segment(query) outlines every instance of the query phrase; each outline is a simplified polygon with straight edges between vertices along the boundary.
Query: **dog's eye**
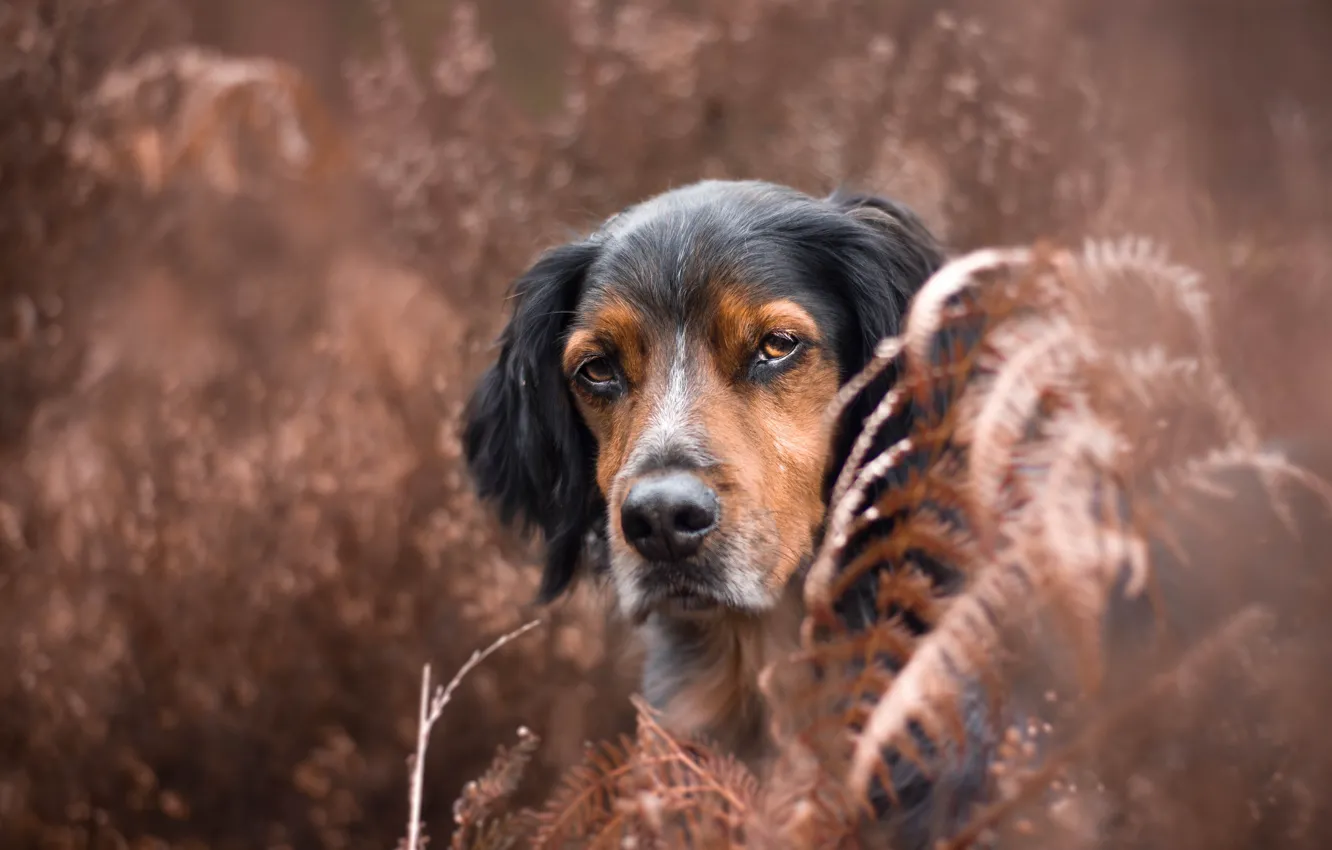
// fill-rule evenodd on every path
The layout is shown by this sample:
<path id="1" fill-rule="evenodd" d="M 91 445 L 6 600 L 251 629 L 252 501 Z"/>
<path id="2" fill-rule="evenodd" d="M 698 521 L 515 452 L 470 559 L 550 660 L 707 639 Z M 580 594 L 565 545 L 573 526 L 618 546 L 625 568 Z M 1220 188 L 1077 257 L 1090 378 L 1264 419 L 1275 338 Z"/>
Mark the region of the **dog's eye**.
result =
<path id="1" fill-rule="evenodd" d="M 793 335 L 783 332 L 776 332 L 766 335 L 761 341 L 759 347 L 759 355 L 761 360 L 771 363 L 782 360 L 791 355 L 799 346 L 800 341 Z"/>
<path id="2" fill-rule="evenodd" d="M 578 369 L 577 376 L 590 385 L 606 385 L 615 379 L 615 373 L 607 357 L 597 356 L 587 360 Z"/>

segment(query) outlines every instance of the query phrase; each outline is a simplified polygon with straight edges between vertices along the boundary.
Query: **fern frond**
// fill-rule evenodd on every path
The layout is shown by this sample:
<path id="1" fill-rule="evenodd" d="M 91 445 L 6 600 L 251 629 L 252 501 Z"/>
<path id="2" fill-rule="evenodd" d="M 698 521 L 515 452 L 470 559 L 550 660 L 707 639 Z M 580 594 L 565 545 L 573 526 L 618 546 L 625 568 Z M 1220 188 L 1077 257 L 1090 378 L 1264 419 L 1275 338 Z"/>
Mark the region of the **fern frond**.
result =
<path id="1" fill-rule="evenodd" d="M 522 837 L 527 824 L 525 816 L 504 811 L 518 787 L 527 766 L 540 743 L 540 738 L 525 727 L 518 729 L 518 743 L 510 748 L 500 746 L 491 764 L 482 777 L 466 784 L 454 805 L 455 830 L 450 843 L 451 850 L 499 850 L 515 846 Z"/>
<path id="2" fill-rule="evenodd" d="M 681 742 L 664 729 L 645 703 L 635 699 L 639 727 L 634 739 L 621 739 L 619 744 L 590 748 L 583 764 L 568 771 L 563 784 L 537 816 L 532 848 L 599 847 L 622 847 L 626 841 L 645 846 L 733 847 L 742 844 L 745 825 L 758 794 L 758 783 L 743 765 L 700 744 Z"/>
<path id="3" fill-rule="evenodd" d="M 825 425 L 832 426 L 839 422 L 852 402 L 876 380 L 898 361 L 902 350 L 902 342 L 899 338 L 891 337 L 880 341 L 876 346 L 874 355 L 861 371 L 848 380 L 839 390 L 825 412 Z M 868 430 L 869 426 L 867 422 L 861 431 Z"/>
<path id="4" fill-rule="evenodd" d="M 883 754 L 887 749 L 908 752 L 916 748 L 910 725 L 916 725 L 933 741 L 946 733 L 958 740 L 960 683 L 972 677 L 987 679 L 998 659 L 1006 618 L 1021 617 L 1013 602 L 1030 598 L 1033 588 L 1030 574 L 1021 563 L 1009 563 L 984 570 L 965 594 L 955 598 L 936 629 L 925 638 L 880 702 L 874 707 L 857 741 L 848 776 L 849 786 L 859 795 L 867 794 L 870 780 L 883 768 Z"/>
<path id="5" fill-rule="evenodd" d="M 1115 475 L 1128 449 L 1117 432 L 1089 415 L 1064 424 L 1049 466 L 1044 488 L 1032 504 L 1033 524 L 1042 530 L 1039 543 L 1052 562 L 1078 578 L 1114 581 L 1121 566 L 1130 566 L 1129 592 L 1136 594 L 1145 586 L 1147 566 L 1139 541 L 1131 544 L 1120 538 L 1136 539 L 1128 511 L 1127 496 Z M 1116 576 L 1105 579 L 1105 570 L 1116 571 Z"/>
<path id="6" fill-rule="evenodd" d="M 932 574 L 939 566 L 970 562 L 965 555 L 969 541 L 951 532 L 945 525 L 922 514 L 910 518 L 911 531 L 894 533 L 886 538 L 872 541 L 839 575 L 833 589 L 834 599 L 845 599 L 856 584 L 869 577 L 874 583 L 874 612 L 877 619 L 908 618 L 918 627 L 929 627 L 938 619 L 942 595 L 939 585 L 943 583 L 938 575 Z"/>
<path id="7" fill-rule="evenodd" d="M 959 430 L 959 441 L 969 447 L 967 488 L 975 510 L 976 532 L 983 547 L 992 550 L 998 519 L 993 508 L 1001 504 L 1000 492 L 1016 459 L 1016 445 L 1028 436 L 1032 423 L 1039 416 L 1041 403 L 1049 394 L 1065 394 L 1071 390 L 1067 383 L 1072 378 L 1077 343 L 1075 330 L 1067 322 L 1050 322 L 1044 332 L 1015 352 L 986 388 L 978 411 L 964 419 L 968 424 Z"/>
<path id="8" fill-rule="evenodd" d="M 1168 468 L 1157 471 L 1153 476 L 1159 498 L 1168 498 L 1182 489 L 1225 496 L 1226 492 L 1215 478 L 1219 472 L 1236 469 L 1250 469 L 1258 474 L 1271 495 L 1273 509 L 1290 531 L 1295 531 L 1295 523 L 1289 504 L 1278 488 L 1283 481 L 1301 485 L 1315 495 L 1326 505 L 1332 508 L 1332 485 L 1323 478 L 1292 462 L 1282 453 L 1272 450 L 1252 449 L 1237 442 L 1183 460 Z"/>
<path id="9" fill-rule="evenodd" d="M 634 742 L 622 737 L 618 743 L 606 742 L 588 747 L 582 764 L 576 765 L 566 771 L 561 784 L 535 817 L 536 829 L 532 841 L 533 848 L 563 848 L 596 835 L 615 817 L 615 804 L 623 792 L 622 784 L 633 769 Z"/>
<path id="10" fill-rule="evenodd" d="M 872 705 L 915 651 L 917 640 L 915 633 L 899 621 L 876 622 L 861 631 L 839 633 L 820 640 L 814 648 L 798 654 L 766 677 L 764 688 L 774 710 L 773 727 L 778 741 L 784 742 L 798 738 L 817 745 L 828 762 L 843 762 L 850 753 L 848 730 L 862 727 Z M 812 671 L 814 676 L 792 676 L 793 672 Z"/>
<path id="11" fill-rule="evenodd" d="M 982 275 L 1025 265 L 1031 258 L 1031 250 L 1024 248 L 984 249 L 954 260 L 945 265 L 923 286 L 914 299 L 908 316 L 904 338 L 906 355 L 912 360 L 922 363 L 929 362 L 932 343 L 941 331 L 945 322 L 947 308 L 977 284 Z"/>
<path id="12" fill-rule="evenodd" d="M 827 534 L 828 543 L 807 574 L 805 593 L 807 604 L 815 605 L 826 604 L 831 599 L 830 588 L 836 574 L 836 555 L 848 542 L 847 530 L 866 500 L 866 494 L 870 483 L 883 477 L 916 448 L 909 438 L 898 443 L 865 466 L 856 477 L 845 495 L 832 511 Z"/>
<path id="13" fill-rule="evenodd" d="M 1164 246 L 1145 237 L 1130 236 L 1115 240 L 1087 240 L 1080 255 L 1073 259 L 1084 278 L 1097 294 L 1123 296 L 1122 287 L 1135 285 L 1144 289 L 1160 304 L 1177 306 L 1188 318 L 1198 334 L 1201 348 L 1210 356 L 1214 348 L 1215 334 L 1211 314 L 1211 299 L 1202 284 L 1202 276 L 1193 269 L 1171 262 Z"/>
<path id="14" fill-rule="evenodd" d="M 910 399 L 908 394 L 895 388 L 884 397 L 864 421 L 863 426 L 852 446 L 846 462 L 833 486 L 832 497 L 834 503 L 842 503 L 847 492 L 859 485 L 863 491 L 864 482 L 882 474 L 866 474 L 862 466 L 866 455 L 880 435 L 885 424 L 893 418 L 901 415 Z"/>
<path id="15" fill-rule="evenodd" d="M 827 848 L 831 850 L 850 850 L 863 846 L 857 836 L 861 811 L 841 778 L 840 762 L 830 763 L 825 755 L 827 744 L 814 737 L 802 737 L 783 741 L 778 758 L 747 835 L 751 847 L 796 850 L 807 848 Z"/>
<path id="16" fill-rule="evenodd" d="M 885 489 L 861 512 L 853 516 L 844 531 L 848 547 L 859 536 L 876 531 L 873 526 L 920 509 L 929 509 L 931 505 L 962 505 L 966 497 L 964 483 L 956 480 L 957 476 L 944 473 L 944 464 L 934 461 L 907 465 L 901 478 L 896 480 L 893 486 Z"/>
<path id="17" fill-rule="evenodd" d="M 939 352 L 929 363 L 906 362 L 898 383 L 882 397 L 864 421 L 834 485 L 830 499 L 834 505 L 843 502 L 848 492 L 856 488 L 865 489 L 888 474 L 888 470 L 877 466 L 871 471 L 865 468 L 866 457 L 880 439 L 883 428 L 910 408 L 917 424 L 911 439 L 915 451 L 937 451 L 947 444 L 955 418 L 952 414 L 954 394 L 970 379 L 974 367 L 973 348 L 954 346 L 952 351 Z"/>
<path id="18" fill-rule="evenodd" d="M 890 792 L 895 757 L 926 763 L 921 747 L 964 738 L 963 693 L 978 681 L 1000 693 L 1010 637 L 1036 617 L 1052 614 L 1080 661 L 1084 692 L 1100 682 L 1103 616 L 1116 589 L 1136 596 L 1153 584 L 1143 499 L 1168 497 L 1172 488 L 1214 486 L 1214 470 L 1242 463 L 1271 482 L 1293 478 L 1332 498 L 1332 490 L 1259 449 L 1258 430 L 1223 373 L 1211 347 L 1214 336 L 1205 293 L 1195 272 L 1169 262 L 1162 250 L 1143 240 L 1118 243 L 1089 243 L 1081 254 L 1015 249 L 976 252 L 949 263 L 924 287 L 907 320 L 902 351 L 906 372 L 887 394 L 903 394 L 908 379 L 913 402 L 938 400 L 901 443 L 858 459 L 854 477 L 830 508 L 829 532 L 816 561 L 820 574 L 810 601 L 865 595 L 874 584 L 874 609 L 883 622 L 902 615 L 894 597 L 927 614 L 911 624 L 923 632 L 895 676 L 867 683 L 882 690 L 857 737 L 846 774 L 850 789 L 863 800 L 876 781 Z M 1178 352 L 1153 342 L 1126 344 L 1100 318 L 1130 287 L 1139 287 L 1193 330 L 1192 349 Z M 1137 451 L 1169 430 L 1169 410 L 1210 421 L 1210 433 L 1224 445 L 1151 473 L 1157 452 Z M 898 576 L 921 576 L 911 559 L 922 550 L 966 580 L 961 588 L 922 587 Z M 917 360 L 940 357 L 939 339 L 964 317 L 969 323 L 968 350 L 944 355 L 966 368 L 916 370 Z M 903 491 L 879 493 L 883 513 L 868 495 L 891 473 L 905 469 Z M 930 496 L 939 492 L 949 509 L 947 522 L 930 528 Z M 805 639 L 840 640 L 828 623 Z"/>

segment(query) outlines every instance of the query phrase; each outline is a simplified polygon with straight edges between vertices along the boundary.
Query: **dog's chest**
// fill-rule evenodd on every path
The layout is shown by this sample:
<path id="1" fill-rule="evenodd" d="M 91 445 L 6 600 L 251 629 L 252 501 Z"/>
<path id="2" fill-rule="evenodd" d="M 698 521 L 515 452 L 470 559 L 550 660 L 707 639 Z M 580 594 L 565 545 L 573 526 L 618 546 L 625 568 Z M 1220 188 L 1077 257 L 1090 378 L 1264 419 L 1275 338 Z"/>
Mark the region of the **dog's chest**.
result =
<path id="1" fill-rule="evenodd" d="M 659 620 L 649 623 L 646 631 L 647 653 L 642 690 L 649 703 L 663 714 L 664 723 L 670 731 L 683 737 L 700 737 L 746 761 L 761 758 L 768 744 L 766 703 L 758 683 L 762 672 L 771 663 L 781 661 L 797 648 L 800 616 L 799 597 L 791 594 L 778 608 L 758 616 L 727 615 L 711 620 Z"/>

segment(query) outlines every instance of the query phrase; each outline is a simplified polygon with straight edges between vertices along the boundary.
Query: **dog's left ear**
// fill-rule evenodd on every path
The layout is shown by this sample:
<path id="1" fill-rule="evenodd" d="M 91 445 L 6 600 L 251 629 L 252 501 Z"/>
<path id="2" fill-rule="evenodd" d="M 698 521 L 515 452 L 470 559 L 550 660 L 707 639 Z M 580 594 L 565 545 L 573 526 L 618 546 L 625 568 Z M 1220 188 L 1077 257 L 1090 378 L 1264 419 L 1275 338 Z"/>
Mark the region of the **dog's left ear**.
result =
<path id="1" fill-rule="evenodd" d="M 879 341 L 900 334 L 913 297 L 946 260 L 944 248 L 916 214 L 903 204 L 883 197 L 838 191 L 825 201 L 848 220 L 846 228 L 838 228 L 834 263 L 852 326 L 843 329 L 839 355 L 843 381 L 855 375 L 869 362 Z M 896 369 L 889 369 L 878 379 L 865 387 L 836 423 L 826 485 L 830 488 L 867 416 L 896 380 Z M 909 418 L 904 416 L 883 426 L 880 441 L 886 446 L 905 436 L 909 427 Z"/>
<path id="2" fill-rule="evenodd" d="M 501 520 L 522 529 L 537 527 L 544 537 L 546 560 L 538 601 L 550 602 L 571 586 L 584 551 L 585 537 L 605 513 L 593 477 L 595 450 L 593 438 L 578 415 L 561 370 L 561 346 L 587 272 L 601 249 L 595 242 L 580 241 L 548 250 L 512 287 L 513 314 L 499 338 L 498 358 L 481 377 L 464 411 L 464 455 L 480 496 L 496 506 Z"/>
<path id="3" fill-rule="evenodd" d="M 945 253 L 939 242 L 915 213 L 900 202 L 877 196 L 839 191 L 828 198 L 828 203 L 858 224 L 859 238 L 854 238 L 844 255 L 846 293 L 859 324 L 860 355 L 844 365 L 854 374 L 868 362 L 877 343 L 883 338 L 899 334 L 911 299 L 923 285 L 944 263 Z"/>

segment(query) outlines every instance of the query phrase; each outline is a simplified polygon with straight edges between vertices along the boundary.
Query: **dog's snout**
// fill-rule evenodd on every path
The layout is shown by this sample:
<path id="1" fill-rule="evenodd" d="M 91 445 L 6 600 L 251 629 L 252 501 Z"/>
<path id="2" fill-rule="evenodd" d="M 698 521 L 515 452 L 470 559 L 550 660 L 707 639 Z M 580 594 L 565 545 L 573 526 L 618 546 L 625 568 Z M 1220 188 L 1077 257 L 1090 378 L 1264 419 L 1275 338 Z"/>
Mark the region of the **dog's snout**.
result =
<path id="1" fill-rule="evenodd" d="M 625 539 L 644 557 L 653 561 L 677 561 L 695 554 L 701 547 L 705 538 L 716 527 L 719 516 L 719 504 L 715 492 L 696 476 L 688 473 L 677 472 L 643 478 L 629 490 L 621 509 L 621 523 Z"/>

